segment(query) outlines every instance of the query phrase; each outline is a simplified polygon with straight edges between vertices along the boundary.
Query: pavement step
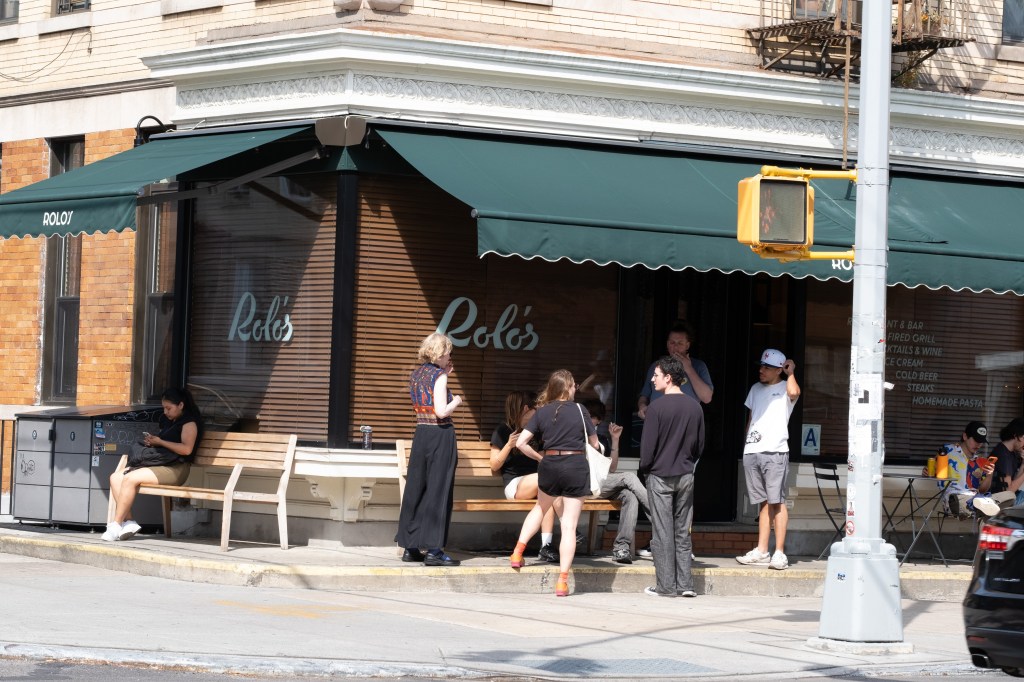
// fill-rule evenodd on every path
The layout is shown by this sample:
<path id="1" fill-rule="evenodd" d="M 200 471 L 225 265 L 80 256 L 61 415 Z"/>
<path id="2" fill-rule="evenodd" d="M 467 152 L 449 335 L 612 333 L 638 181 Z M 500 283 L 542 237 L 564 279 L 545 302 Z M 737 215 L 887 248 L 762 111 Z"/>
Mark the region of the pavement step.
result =
<path id="1" fill-rule="evenodd" d="M 103 543 L 95 533 L 16 526 L 0 528 L 0 552 L 179 580 L 229 585 L 363 591 L 543 594 L 553 592 L 558 573 L 557 565 L 532 563 L 517 571 L 508 568 L 506 557 L 498 554 L 456 554 L 464 562 L 457 568 L 437 568 L 401 562 L 394 547 L 324 549 L 299 546 L 284 550 L 267 545 L 242 545 L 220 553 L 214 540 L 195 538 L 168 539 L 161 536 L 138 536 L 130 542 Z M 741 566 L 730 557 L 698 558 L 693 570 L 697 594 L 762 597 L 821 597 L 828 562 L 790 556 L 792 567 L 781 572 L 762 566 Z M 570 581 L 574 593 L 637 593 L 655 582 L 653 564 L 647 560 L 621 566 L 605 556 L 583 556 L 575 560 Z M 929 601 L 960 601 L 968 588 L 970 566 L 909 564 L 901 568 L 901 588 L 904 598 Z"/>

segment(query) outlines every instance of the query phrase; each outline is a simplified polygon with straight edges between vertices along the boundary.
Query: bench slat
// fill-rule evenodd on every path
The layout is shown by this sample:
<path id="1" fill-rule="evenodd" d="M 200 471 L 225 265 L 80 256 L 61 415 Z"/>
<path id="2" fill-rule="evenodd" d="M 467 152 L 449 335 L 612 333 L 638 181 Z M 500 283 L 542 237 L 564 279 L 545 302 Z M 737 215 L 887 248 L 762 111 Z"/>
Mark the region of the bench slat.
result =
<path id="1" fill-rule="evenodd" d="M 203 456 L 197 455 L 192 463 L 199 466 L 216 467 L 225 467 L 230 468 L 239 463 L 247 469 L 268 469 L 280 471 L 282 468 L 283 461 L 263 459 L 252 459 L 238 458 L 233 455 L 229 457 L 219 457 Z"/>

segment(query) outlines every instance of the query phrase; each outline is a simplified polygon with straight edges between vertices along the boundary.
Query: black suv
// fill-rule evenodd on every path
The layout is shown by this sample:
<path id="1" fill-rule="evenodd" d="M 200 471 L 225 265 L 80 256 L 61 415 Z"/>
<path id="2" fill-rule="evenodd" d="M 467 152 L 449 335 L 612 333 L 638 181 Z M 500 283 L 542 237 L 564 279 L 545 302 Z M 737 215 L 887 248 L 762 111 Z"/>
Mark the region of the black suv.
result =
<path id="1" fill-rule="evenodd" d="M 1024 677 L 1024 507 L 1013 507 L 982 523 L 972 579 L 963 606 L 966 640 L 974 666 L 984 668 L 1001 668 L 1003 672 L 1015 677 Z"/>

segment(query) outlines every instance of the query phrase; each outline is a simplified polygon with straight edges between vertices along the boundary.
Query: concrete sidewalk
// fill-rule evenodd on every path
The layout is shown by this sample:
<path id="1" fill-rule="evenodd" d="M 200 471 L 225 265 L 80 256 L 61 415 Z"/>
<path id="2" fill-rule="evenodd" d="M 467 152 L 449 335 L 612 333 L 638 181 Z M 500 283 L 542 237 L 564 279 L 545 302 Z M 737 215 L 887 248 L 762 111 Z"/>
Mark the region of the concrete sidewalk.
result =
<path id="1" fill-rule="evenodd" d="M 694 599 L 651 597 L 640 593 L 583 592 L 561 600 L 548 593 L 454 593 L 437 590 L 395 591 L 246 587 L 181 581 L 0 553 L 0 585 L 5 599 L 0 627 L 0 655 L 43 660 L 86 661 L 248 675 L 273 675 L 294 679 L 308 675 L 366 678 L 456 679 L 475 678 L 636 680 L 641 679 L 809 679 L 853 674 L 942 673 L 971 671 L 957 602 L 904 601 L 905 640 L 913 652 L 883 656 L 816 650 L 806 642 L 817 635 L 820 598 L 804 597 L 700 596 Z"/>
<path id="2" fill-rule="evenodd" d="M 0 580 L 5 598 L 0 630 L 0 655 L 59 660 L 89 660 L 258 675 L 441 678 L 599 679 L 820 678 L 854 673 L 961 672 L 972 670 L 964 641 L 960 605 L 971 570 L 967 565 L 916 564 L 903 567 L 905 635 L 912 653 L 873 655 L 822 651 L 806 645 L 816 634 L 826 562 L 795 558 L 787 572 L 738 565 L 731 557 L 697 560 L 697 599 L 650 597 L 640 591 L 653 582 L 653 566 L 646 560 L 624 567 L 605 557 L 581 557 L 573 567 L 573 595 L 562 600 L 552 596 L 556 568 L 542 563 L 512 572 L 502 554 L 458 554 L 464 565 L 445 570 L 401 563 L 395 548 L 319 548 L 233 543 L 229 552 L 221 552 L 215 540 L 145 536 L 122 543 L 103 543 L 97 533 L 8 523 L 0 527 Z"/>

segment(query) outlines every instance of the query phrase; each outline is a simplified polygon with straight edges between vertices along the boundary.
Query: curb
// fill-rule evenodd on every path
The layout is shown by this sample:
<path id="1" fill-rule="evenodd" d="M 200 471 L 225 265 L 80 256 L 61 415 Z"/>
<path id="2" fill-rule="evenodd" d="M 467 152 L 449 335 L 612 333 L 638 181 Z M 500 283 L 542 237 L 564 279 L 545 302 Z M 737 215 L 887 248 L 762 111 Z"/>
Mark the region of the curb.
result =
<path id="1" fill-rule="evenodd" d="M 578 674 L 564 675 L 548 672 L 539 677 L 536 670 L 485 670 L 429 663 L 391 662 L 314 658 L 264 657 L 237 655 L 202 655 L 173 652 L 144 652 L 112 648 L 97 648 L 0 642 L 0 657 L 45 662 L 57 661 L 74 664 L 115 665 L 197 673 L 262 676 L 277 678 L 315 677 L 357 679 L 492 679 L 500 678 L 516 680 L 563 679 L 579 679 Z M 811 667 L 800 671 L 739 674 L 728 672 L 701 675 L 702 679 L 721 678 L 759 680 L 830 679 L 836 676 L 848 678 L 909 675 L 913 674 L 931 676 L 983 674 L 987 672 L 960 661 L 937 661 L 928 663 L 891 664 L 883 663 L 833 667 Z M 619 675 L 591 674 L 592 678 L 612 682 L 616 680 L 637 680 L 636 676 L 624 678 Z M 666 679 L 660 675 L 643 676 L 648 679 Z"/>
<path id="2" fill-rule="evenodd" d="M 557 567 L 549 565 L 528 566 L 515 572 L 504 566 L 464 566 L 453 568 L 414 566 L 377 567 L 314 566 L 214 560 L 161 553 L 149 549 L 105 544 L 78 543 L 14 535 L 0 533 L 0 552 L 181 581 L 256 587 L 276 587 L 356 591 L 424 591 L 470 593 L 551 593 L 558 576 Z M 775 572 L 762 567 L 697 567 L 693 571 L 696 590 L 701 594 L 724 596 L 821 597 L 825 578 L 825 569 L 791 569 Z M 574 592 L 637 592 L 654 583 L 654 566 L 582 566 L 573 567 L 571 582 Z M 909 600 L 960 602 L 966 592 L 971 574 L 910 569 L 900 574 L 902 596 Z"/>

